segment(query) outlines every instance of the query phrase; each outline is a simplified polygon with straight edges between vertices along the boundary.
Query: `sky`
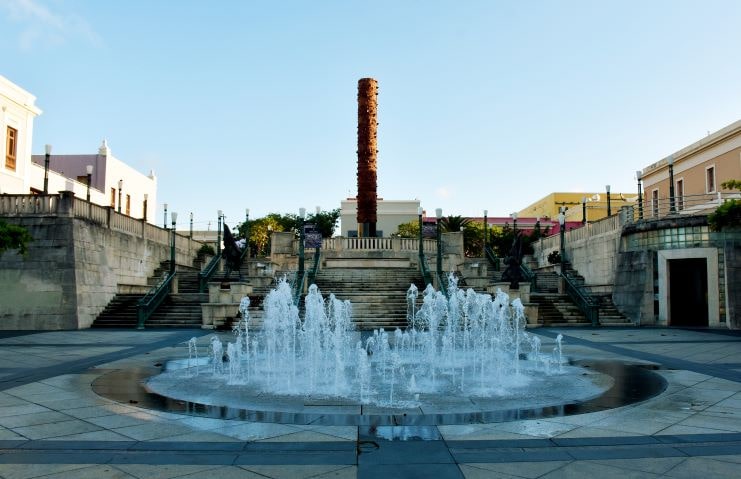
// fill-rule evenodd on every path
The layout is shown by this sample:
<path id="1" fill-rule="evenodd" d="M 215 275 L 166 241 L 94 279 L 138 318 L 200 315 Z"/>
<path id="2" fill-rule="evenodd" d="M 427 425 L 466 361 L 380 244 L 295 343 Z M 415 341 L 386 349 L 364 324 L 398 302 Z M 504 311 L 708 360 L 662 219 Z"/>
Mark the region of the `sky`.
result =
<path id="1" fill-rule="evenodd" d="M 662 0 L 364 1 L 16 0 L 0 0 L 0 74 L 35 95 L 43 113 L 34 122 L 33 153 L 42 154 L 48 142 L 57 154 L 93 154 L 105 137 L 114 156 L 146 174 L 152 168 L 158 176 L 158 222 L 165 202 L 184 217 L 193 211 L 196 229 L 205 229 L 221 208 L 231 226 L 242 220 L 248 207 L 252 219 L 269 214 L 339 208 L 341 199 L 356 196 L 357 81 L 366 76 L 378 79 L 378 196 L 390 200 L 418 199 L 429 215 L 441 207 L 444 215 L 506 216 L 553 192 L 590 191 L 636 192 L 635 172 L 741 118 L 741 64 L 737 53 L 741 40 L 741 2 L 734 0 Z"/>

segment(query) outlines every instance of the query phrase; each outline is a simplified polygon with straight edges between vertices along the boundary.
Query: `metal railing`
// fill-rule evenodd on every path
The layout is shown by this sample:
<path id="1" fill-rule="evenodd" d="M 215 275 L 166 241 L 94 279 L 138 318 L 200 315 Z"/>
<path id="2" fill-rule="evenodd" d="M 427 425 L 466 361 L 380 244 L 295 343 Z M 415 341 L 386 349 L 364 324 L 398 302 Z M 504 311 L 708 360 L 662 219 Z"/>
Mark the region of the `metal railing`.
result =
<path id="1" fill-rule="evenodd" d="M 313 264 L 311 270 L 309 270 L 307 278 L 308 278 L 308 284 L 310 285 L 315 283 L 316 277 L 318 272 L 320 261 L 321 252 L 321 248 L 316 248 L 314 258 Z"/>
<path id="2" fill-rule="evenodd" d="M 169 294 L 171 289 L 171 283 L 177 272 L 168 273 L 160 283 L 156 285 L 143 297 L 137 302 L 137 329 L 143 329 L 146 322 Z"/>
<path id="3" fill-rule="evenodd" d="M 484 249 L 485 256 L 492 265 L 494 267 L 494 271 L 500 271 L 501 266 L 501 262 L 494 252 L 488 244 Z"/>
<path id="4" fill-rule="evenodd" d="M 419 261 L 420 271 L 422 275 L 424 283 L 425 283 L 425 287 L 433 283 L 433 279 L 428 267 L 426 257 L 425 254 L 419 255 Z"/>
<path id="5" fill-rule="evenodd" d="M 202 293 L 206 292 L 208 282 L 216 271 L 222 256 L 220 251 L 218 254 L 211 258 L 209 262 L 198 275 L 199 285 L 199 292 Z"/>
<path id="6" fill-rule="evenodd" d="M 595 300 L 586 290 L 586 289 L 577 284 L 573 277 L 572 277 L 567 270 L 564 274 L 563 270 L 560 275 L 564 280 L 566 294 L 570 297 L 575 304 L 584 315 L 587 320 L 594 326 L 599 326 L 599 308 Z"/>
<path id="7" fill-rule="evenodd" d="M 298 270 L 295 274 L 292 291 L 294 305 L 298 306 L 300 303 L 301 294 L 303 290 L 303 286 L 306 280 L 308 272 L 305 269 L 300 278 Z"/>
<path id="8" fill-rule="evenodd" d="M 531 287 L 531 291 L 535 291 L 537 284 L 537 276 L 530 268 L 523 264 L 520 264 L 520 271 L 523 278 L 529 283 Z"/>

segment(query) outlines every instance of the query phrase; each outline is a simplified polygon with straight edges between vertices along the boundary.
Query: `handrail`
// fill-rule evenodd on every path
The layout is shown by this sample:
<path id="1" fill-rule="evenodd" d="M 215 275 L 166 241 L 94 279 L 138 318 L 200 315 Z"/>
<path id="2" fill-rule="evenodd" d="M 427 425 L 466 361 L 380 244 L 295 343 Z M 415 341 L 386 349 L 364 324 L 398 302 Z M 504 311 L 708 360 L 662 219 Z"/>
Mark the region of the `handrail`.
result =
<path id="1" fill-rule="evenodd" d="M 315 252 L 313 265 L 311 270 L 309 270 L 308 275 L 308 281 L 309 285 L 314 284 L 319 267 L 321 252 L 321 248 L 316 248 Z"/>
<path id="2" fill-rule="evenodd" d="M 494 271 L 499 271 L 501 266 L 500 265 L 500 260 L 494 253 L 490 246 L 486 245 L 484 249 L 485 255 L 485 256 L 494 267 Z"/>
<path id="3" fill-rule="evenodd" d="M 591 321 L 592 326 L 599 326 L 599 310 L 598 306 L 595 302 L 593 297 L 577 284 L 569 274 L 562 271 L 560 275 L 564 280 L 566 292 L 580 310 L 585 316 L 587 320 Z"/>
<path id="4" fill-rule="evenodd" d="M 144 324 L 151 316 L 170 292 L 170 287 L 173 279 L 177 273 L 173 272 L 167 274 L 163 280 L 148 291 L 145 296 L 140 299 L 137 304 L 137 329 L 144 329 Z"/>
<path id="5" fill-rule="evenodd" d="M 524 264 L 520 263 L 520 270 L 523 278 L 529 282 L 531 286 L 531 291 L 535 291 L 537 284 L 537 275 L 528 267 Z"/>
<path id="6" fill-rule="evenodd" d="M 431 274 L 427 265 L 426 257 L 422 254 L 423 255 L 419 255 L 419 262 L 420 268 L 424 283 L 425 283 L 425 287 L 433 283 L 433 279 Z"/>
<path id="7" fill-rule="evenodd" d="M 221 259 L 221 251 L 216 255 L 215 255 L 198 275 L 199 281 L 199 292 L 203 294 L 206 290 L 207 284 L 215 272 L 219 263 Z"/>
<path id="8" fill-rule="evenodd" d="M 449 298 L 447 287 L 447 286 L 445 282 L 444 274 L 442 275 L 436 272 L 436 276 L 438 281 L 439 289 L 445 296 L 447 298 Z"/>
<path id="9" fill-rule="evenodd" d="M 300 298 L 303 290 L 303 285 L 306 279 L 307 275 L 307 271 L 304 271 L 300 279 L 298 276 L 299 273 L 298 270 L 295 274 L 295 278 L 293 286 L 293 290 L 292 292 L 294 305 L 298 306 L 300 302 Z"/>

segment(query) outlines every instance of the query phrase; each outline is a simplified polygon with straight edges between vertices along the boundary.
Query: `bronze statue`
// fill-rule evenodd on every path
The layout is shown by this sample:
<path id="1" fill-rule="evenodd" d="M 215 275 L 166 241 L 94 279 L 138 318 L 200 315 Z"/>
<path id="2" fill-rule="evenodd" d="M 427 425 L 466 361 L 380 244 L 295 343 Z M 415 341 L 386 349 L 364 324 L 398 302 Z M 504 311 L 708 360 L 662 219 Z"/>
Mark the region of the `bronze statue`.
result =
<path id="1" fill-rule="evenodd" d="M 522 279 L 520 267 L 523 255 L 521 234 L 518 230 L 515 234 L 509 254 L 505 261 L 507 266 L 502 275 L 502 281 L 510 281 L 510 290 L 519 290 L 519 281 Z"/>
<path id="2" fill-rule="evenodd" d="M 227 281 L 233 269 L 237 271 L 241 282 L 243 278 L 241 272 L 242 257 L 243 251 L 239 247 L 234 237 L 226 224 L 224 224 L 224 248 L 222 255 L 226 263 L 226 273 L 223 281 Z"/>

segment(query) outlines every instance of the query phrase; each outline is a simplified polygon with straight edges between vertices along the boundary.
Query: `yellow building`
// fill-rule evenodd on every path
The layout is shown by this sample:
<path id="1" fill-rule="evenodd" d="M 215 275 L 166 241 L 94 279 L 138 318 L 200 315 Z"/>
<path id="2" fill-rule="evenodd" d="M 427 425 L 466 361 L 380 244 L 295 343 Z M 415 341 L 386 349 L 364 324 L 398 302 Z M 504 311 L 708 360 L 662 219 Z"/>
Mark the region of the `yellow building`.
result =
<path id="1" fill-rule="evenodd" d="M 719 205 L 718 193 L 730 195 L 733 191 L 721 188 L 723 182 L 733 179 L 741 180 L 741 119 L 652 164 L 637 173 L 643 182 L 645 218 L 660 217 L 668 214 L 701 213 L 713 210 Z M 673 193 L 669 184 L 673 182 Z"/>
<path id="2" fill-rule="evenodd" d="M 519 211 L 518 216 L 525 217 L 548 218 L 552 219 L 557 218 L 561 207 L 565 207 L 567 221 L 582 221 L 586 213 L 586 221 L 591 222 L 608 216 L 608 194 L 607 189 L 603 192 L 553 192 Z M 621 207 L 627 205 L 635 205 L 637 201 L 637 193 L 621 193 L 609 192 L 609 211 L 611 215 L 617 214 Z"/>

